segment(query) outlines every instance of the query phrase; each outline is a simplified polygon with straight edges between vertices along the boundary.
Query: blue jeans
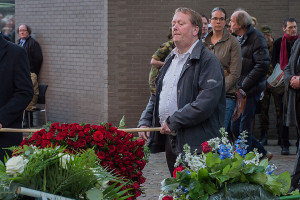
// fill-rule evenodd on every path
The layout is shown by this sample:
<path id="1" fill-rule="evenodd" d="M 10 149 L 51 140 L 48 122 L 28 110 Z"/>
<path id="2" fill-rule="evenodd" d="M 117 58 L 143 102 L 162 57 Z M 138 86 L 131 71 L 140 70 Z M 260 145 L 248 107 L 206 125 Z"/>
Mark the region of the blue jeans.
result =
<path id="1" fill-rule="evenodd" d="M 227 131 L 227 128 L 230 121 L 235 108 L 236 103 L 236 99 L 226 98 L 226 108 L 225 123 L 225 131 Z"/>
<path id="2" fill-rule="evenodd" d="M 252 136 L 251 126 L 255 113 L 257 102 L 259 101 L 260 95 L 260 94 L 251 97 L 247 97 L 246 104 L 246 105 L 243 112 L 239 118 L 231 124 L 231 129 L 236 138 L 240 135 L 239 134 L 245 130 L 248 132 L 247 142 L 248 148 L 247 147 L 247 152 L 253 151 L 254 148 L 257 148 L 259 153 L 261 153 L 264 155 L 267 153 L 263 146 Z"/>

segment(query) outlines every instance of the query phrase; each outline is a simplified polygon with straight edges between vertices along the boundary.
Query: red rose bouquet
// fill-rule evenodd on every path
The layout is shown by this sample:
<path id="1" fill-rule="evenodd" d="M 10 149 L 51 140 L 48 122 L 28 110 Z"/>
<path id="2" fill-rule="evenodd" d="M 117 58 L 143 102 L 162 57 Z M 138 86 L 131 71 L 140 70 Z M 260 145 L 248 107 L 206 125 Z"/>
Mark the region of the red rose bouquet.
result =
<path id="1" fill-rule="evenodd" d="M 73 153 L 77 152 L 81 149 L 88 149 L 93 148 L 99 159 L 101 160 L 100 165 L 107 168 L 125 179 L 131 181 L 127 188 L 133 188 L 128 192 L 135 197 L 128 198 L 133 199 L 141 195 L 141 190 L 140 185 L 145 182 L 145 178 L 143 175 L 142 171 L 146 164 L 147 160 L 144 155 L 145 151 L 144 147 L 145 141 L 141 139 L 134 138 L 133 134 L 124 132 L 113 126 L 109 123 L 100 125 L 94 125 L 86 124 L 80 125 L 76 123 L 70 124 L 65 124 L 53 123 L 47 128 L 36 132 L 30 137 L 25 138 L 20 145 L 33 145 L 42 148 L 46 148 L 50 146 L 61 146 L 66 147 L 66 151 L 69 153 Z"/>

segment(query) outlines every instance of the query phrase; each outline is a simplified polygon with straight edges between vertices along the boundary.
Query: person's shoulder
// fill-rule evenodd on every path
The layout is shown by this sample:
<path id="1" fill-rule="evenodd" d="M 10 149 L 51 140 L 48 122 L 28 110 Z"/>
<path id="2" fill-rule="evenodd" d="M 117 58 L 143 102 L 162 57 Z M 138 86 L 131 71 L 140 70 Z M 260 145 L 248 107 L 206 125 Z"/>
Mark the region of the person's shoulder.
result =
<path id="1" fill-rule="evenodd" d="M 281 44 L 282 38 L 281 36 L 280 38 L 279 38 L 274 41 L 274 45 L 279 44 L 277 43 Z"/>
<path id="2" fill-rule="evenodd" d="M 21 54 L 19 53 L 25 53 L 26 55 L 26 53 L 25 49 L 21 47 L 16 44 L 9 41 L 7 41 L 7 45 L 6 46 L 8 50 L 13 52 L 17 55 Z"/>

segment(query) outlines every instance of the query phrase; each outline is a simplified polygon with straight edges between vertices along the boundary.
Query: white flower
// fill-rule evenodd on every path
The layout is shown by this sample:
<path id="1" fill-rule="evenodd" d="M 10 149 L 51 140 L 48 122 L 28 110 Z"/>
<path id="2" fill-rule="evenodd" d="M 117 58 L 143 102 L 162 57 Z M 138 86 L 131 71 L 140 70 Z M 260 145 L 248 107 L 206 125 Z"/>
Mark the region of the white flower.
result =
<path id="1" fill-rule="evenodd" d="M 29 161 L 22 156 L 16 156 L 11 158 L 5 163 L 6 167 L 6 173 L 10 175 L 16 176 L 18 174 L 24 173 L 23 172 L 28 162 Z"/>
<path id="2" fill-rule="evenodd" d="M 64 154 L 64 155 L 60 153 L 59 156 L 61 156 L 60 160 L 60 164 L 62 168 L 66 169 L 67 167 L 67 163 L 69 163 L 71 159 L 74 159 L 68 154 Z"/>

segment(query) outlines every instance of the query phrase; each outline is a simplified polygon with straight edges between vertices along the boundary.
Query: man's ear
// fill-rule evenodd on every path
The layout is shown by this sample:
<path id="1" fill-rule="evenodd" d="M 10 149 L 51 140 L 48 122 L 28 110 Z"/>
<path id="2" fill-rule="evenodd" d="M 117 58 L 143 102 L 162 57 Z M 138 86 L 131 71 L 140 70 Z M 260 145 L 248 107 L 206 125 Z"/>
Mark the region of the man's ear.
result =
<path id="1" fill-rule="evenodd" d="M 286 32 L 286 27 L 283 27 L 283 31 Z"/>
<path id="2" fill-rule="evenodd" d="M 198 35 L 199 30 L 200 32 L 199 26 L 195 26 L 193 32 L 194 37 L 195 36 Z"/>

